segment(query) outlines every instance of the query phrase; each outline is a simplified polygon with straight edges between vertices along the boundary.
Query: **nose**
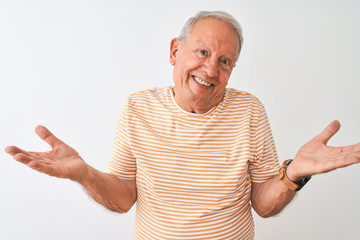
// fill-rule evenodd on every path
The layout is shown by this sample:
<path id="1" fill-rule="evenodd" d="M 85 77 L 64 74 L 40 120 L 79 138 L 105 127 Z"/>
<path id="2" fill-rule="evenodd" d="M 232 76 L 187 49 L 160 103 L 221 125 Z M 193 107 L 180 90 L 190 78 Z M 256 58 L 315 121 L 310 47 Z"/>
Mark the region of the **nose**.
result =
<path id="1" fill-rule="evenodd" d="M 218 71 L 218 63 L 217 59 L 212 58 L 208 58 L 204 63 L 204 70 L 208 77 L 217 77 L 219 72 Z"/>

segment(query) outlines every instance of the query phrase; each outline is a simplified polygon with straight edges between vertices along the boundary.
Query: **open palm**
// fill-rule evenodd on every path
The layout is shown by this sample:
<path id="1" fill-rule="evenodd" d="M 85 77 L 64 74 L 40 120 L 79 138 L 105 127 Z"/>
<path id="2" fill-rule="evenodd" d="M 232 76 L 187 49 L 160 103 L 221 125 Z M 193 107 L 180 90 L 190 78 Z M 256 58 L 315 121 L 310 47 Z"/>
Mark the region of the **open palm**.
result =
<path id="1" fill-rule="evenodd" d="M 58 177 L 63 178 L 68 178 L 74 180 L 79 180 L 85 173 L 86 169 L 86 164 L 75 150 L 66 144 L 56 137 L 46 128 L 42 126 L 38 126 L 35 130 L 38 136 L 46 142 L 51 146 L 52 150 L 45 152 L 35 152 L 25 151 L 17 147 L 13 146 L 8 147 L 4 150 L 12 155 L 16 160 L 38 171 L 49 175 Z"/>
<path id="2" fill-rule="evenodd" d="M 300 148 L 293 162 L 289 167 L 288 172 L 289 177 L 294 180 L 298 180 L 311 175 L 328 172 L 339 168 L 348 166 L 360 162 L 360 144 L 351 145 L 343 147 L 335 147 L 327 146 L 327 144 L 330 139 L 340 128 L 340 123 L 337 121 L 333 121 L 329 126 L 318 135 Z"/>

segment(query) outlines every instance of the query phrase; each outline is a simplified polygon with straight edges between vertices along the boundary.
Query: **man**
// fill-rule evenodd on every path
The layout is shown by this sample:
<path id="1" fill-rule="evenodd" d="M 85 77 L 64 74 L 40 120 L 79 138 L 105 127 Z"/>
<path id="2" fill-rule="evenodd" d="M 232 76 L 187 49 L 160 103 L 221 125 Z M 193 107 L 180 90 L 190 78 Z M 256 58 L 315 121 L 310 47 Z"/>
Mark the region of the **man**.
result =
<path id="1" fill-rule="evenodd" d="M 13 146 L 5 149 L 17 160 L 36 170 L 52 176 L 71 179 L 80 183 L 92 198 L 110 210 L 126 213 L 137 202 L 136 239 L 254 239 L 254 229 L 251 213 L 251 205 L 261 217 L 270 217 L 280 212 L 312 175 L 326 172 L 360 162 L 360 144 L 335 148 L 326 146 L 329 139 L 338 131 L 340 124 L 335 120 L 324 131 L 300 148 L 293 161 L 286 161 L 279 170 L 278 160 L 265 110 L 261 103 L 253 96 L 245 92 L 226 88 L 230 76 L 240 52 L 243 42 L 241 28 L 234 18 L 223 12 L 201 12 L 188 21 L 179 37 L 172 40 L 170 50 L 170 62 L 174 67 L 173 73 L 174 87 L 152 89 L 133 94 L 128 99 L 122 111 L 116 134 L 113 158 L 109 165 L 109 173 L 100 172 L 85 163 L 76 151 L 55 137 L 49 130 L 42 126 L 36 127 L 36 133 L 52 147 L 51 151 L 43 153 L 25 151 Z"/>

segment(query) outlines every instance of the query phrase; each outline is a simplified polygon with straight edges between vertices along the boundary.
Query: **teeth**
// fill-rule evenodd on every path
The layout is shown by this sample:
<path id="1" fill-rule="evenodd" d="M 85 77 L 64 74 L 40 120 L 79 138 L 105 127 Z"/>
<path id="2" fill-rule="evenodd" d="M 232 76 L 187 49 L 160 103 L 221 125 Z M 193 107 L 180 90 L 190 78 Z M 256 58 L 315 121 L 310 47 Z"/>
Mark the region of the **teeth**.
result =
<path id="1" fill-rule="evenodd" d="M 212 85 L 199 78 L 195 76 L 193 77 L 196 82 L 204 86 L 209 87 Z"/>

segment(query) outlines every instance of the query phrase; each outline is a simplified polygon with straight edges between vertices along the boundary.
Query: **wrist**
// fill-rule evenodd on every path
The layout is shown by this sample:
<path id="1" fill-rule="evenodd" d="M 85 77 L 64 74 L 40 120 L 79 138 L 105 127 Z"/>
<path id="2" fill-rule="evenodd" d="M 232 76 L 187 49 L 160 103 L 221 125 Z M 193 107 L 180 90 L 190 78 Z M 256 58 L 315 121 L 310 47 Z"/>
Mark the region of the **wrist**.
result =
<path id="1" fill-rule="evenodd" d="M 305 177 L 297 175 L 294 167 L 294 163 L 292 162 L 287 166 L 286 173 L 287 177 L 293 182 L 299 182 Z"/>
<path id="2" fill-rule="evenodd" d="M 95 169 L 93 168 L 89 165 L 84 162 L 84 164 L 73 179 L 71 179 L 77 182 L 82 185 L 88 184 L 86 183 L 90 181 L 91 181 L 93 173 L 92 173 Z"/>
<path id="3" fill-rule="evenodd" d="M 279 172 L 278 179 L 284 183 L 288 188 L 294 191 L 299 191 L 311 178 L 311 176 L 305 177 L 304 178 L 295 175 L 294 167 L 293 168 L 292 173 L 290 166 L 291 166 L 295 166 L 290 164 L 294 161 L 291 159 L 284 161 L 279 170 Z"/>

